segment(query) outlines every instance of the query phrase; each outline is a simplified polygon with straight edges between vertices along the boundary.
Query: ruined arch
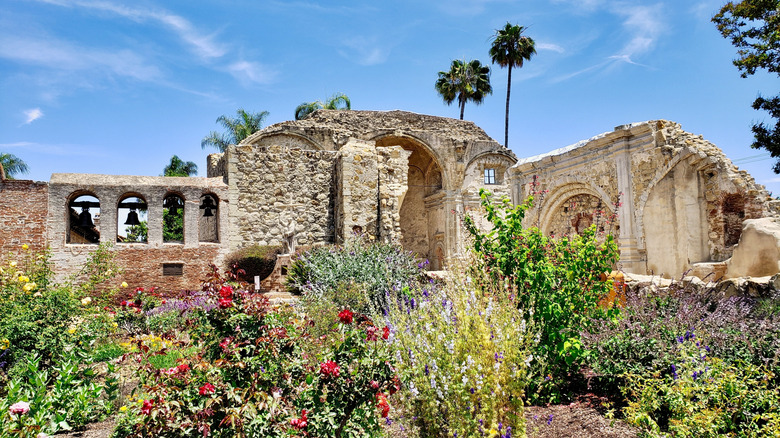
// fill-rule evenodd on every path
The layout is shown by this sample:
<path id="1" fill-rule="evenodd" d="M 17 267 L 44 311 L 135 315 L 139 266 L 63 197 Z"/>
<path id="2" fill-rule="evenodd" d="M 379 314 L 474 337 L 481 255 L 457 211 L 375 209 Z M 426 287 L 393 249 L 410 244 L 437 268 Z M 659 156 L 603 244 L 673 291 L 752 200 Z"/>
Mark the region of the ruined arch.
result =
<path id="1" fill-rule="evenodd" d="M 378 147 L 401 146 L 406 150 L 412 152 L 408 160 L 408 171 L 407 190 L 401 202 L 400 213 L 401 243 L 405 250 L 414 252 L 421 258 L 430 260 L 437 257 L 442 258 L 442 254 L 436 254 L 435 241 L 435 236 L 441 233 L 440 229 L 443 222 L 443 196 L 447 183 L 446 169 L 442 165 L 435 151 L 426 144 L 418 139 L 404 135 L 384 135 L 373 139 Z"/>
<path id="2" fill-rule="evenodd" d="M 541 207 L 539 222 L 539 227 L 541 231 L 547 235 L 555 231 L 553 228 L 555 222 L 561 215 L 568 212 L 564 211 L 573 198 L 584 196 L 589 196 L 600 202 L 606 214 L 614 213 L 611 205 L 612 201 L 604 190 L 600 187 L 583 182 L 565 182 L 553 188 L 540 200 L 538 196 L 534 202 L 537 213 Z"/>
<path id="3" fill-rule="evenodd" d="M 322 145 L 313 139 L 303 134 L 295 132 L 274 132 L 246 139 L 242 144 L 247 144 L 260 147 L 279 146 L 291 148 L 298 148 L 308 150 L 326 150 Z"/>

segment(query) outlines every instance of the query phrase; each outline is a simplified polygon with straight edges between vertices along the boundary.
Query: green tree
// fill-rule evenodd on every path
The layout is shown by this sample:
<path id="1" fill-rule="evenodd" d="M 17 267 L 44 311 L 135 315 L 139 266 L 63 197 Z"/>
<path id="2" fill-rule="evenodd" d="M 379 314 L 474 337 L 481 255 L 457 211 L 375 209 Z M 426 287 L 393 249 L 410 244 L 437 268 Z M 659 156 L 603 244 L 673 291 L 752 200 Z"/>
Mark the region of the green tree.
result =
<path id="1" fill-rule="evenodd" d="M 505 120 L 505 141 L 504 146 L 508 148 L 509 111 L 510 107 L 510 101 L 512 70 L 514 67 L 521 68 L 525 60 L 530 60 L 531 56 L 536 53 L 534 40 L 527 36 L 523 35 L 524 27 L 506 23 L 505 28 L 497 30 L 492 39 L 492 43 L 489 53 L 493 64 L 497 64 L 501 67 L 508 67 L 508 75 Z"/>
<path id="2" fill-rule="evenodd" d="M 336 93 L 324 102 L 320 101 L 310 102 L 305 102 L 296 107 L 295 112 L 295 120 L 301 120 L 309 116 L 310 114 L 319 109 L 340 110 L 351 110 L 351 101 L 344 93 Z"/>
<path id="3" fill-rule="evenodd" d="M 217 132 L 213 131 L 203 138 L 201 145 L 204 150 L 208 146 L 212 146 L 224 152 L 230 144 L 238 144 L 252 134 L 260 130 L 265 119 L 270 114 L 266 111 L 262 111 L 257 113 L 249 113 L 242 109 L 238 109 L 237 112 L 238 117 L 233 118 L 223 115 L 217 118 L 216 122 L 220 124 L 225 128 L 226 132 L 221 134 Z"/>
<path id="4" fill-rule="evenodd" d="M 467 62 L 464 60 L 453 60 L 449 71 L 440 71 L 434 87 L 448 106 L 457 99 L 460 110 L 460 119 L 463 121 L 465 105 L 469 100 L 477 104 L 481 104 L 485 96 L 492 93 L 492 88 L 490 84 L 490 68 L 487 66 L 483 66 L 479 60 L 474 60 Z"/>
<path id="5" fill-rule="evenodd" d="M 732 62 L 740 70 L 743 78 L 753 75 L 759 68 L 780 75 L 780 0 L 743 0 L 739 2 L 728 2 L 712 19 L 723 37 L 730 40 L 737 49 L 738 58 Z M 780 173 L 780 95 L 769 98 L 759 96 L 752 104 L 753 109 L 767 111 L 776 122 L 774 127 L 759 123 L 752 126 L 755 139 L 751 147 L 769 151 L 772 157 L 777 159 L 773 168 L 775 173 Z"/>
<path id="6" fill-rule="evenodd" d="M 188 177 L 197 175 L 197 165 L 191 161 L 183 162 L 177 155 L 173 155 L 168 165 L 164 169 L 163 176 L 170 177 Z"/>
<path id="7" fill-rule="evenodd" d="M 125 242 L 129 243 L 134 242 L 140 243 L 147 242 L 148 236 L 148 225 L 146 220 L 143 220 L 137 225 L 128 226 L 126 229 L 126 235 Z"/>
<path id="8" fill-rule="evenodd" d="M 26 174 L 30 171 L 26 163 L 15 155 L 7 153 L 0 153 L 0 165 L 3 168 L 6 178 L 12 179 L 19 174 Z"/>
<path id="9" fill-rule="evenodd" d="M 163 209 L 163 242 L 183 242 L 183 206 L 179 209 Z"/>

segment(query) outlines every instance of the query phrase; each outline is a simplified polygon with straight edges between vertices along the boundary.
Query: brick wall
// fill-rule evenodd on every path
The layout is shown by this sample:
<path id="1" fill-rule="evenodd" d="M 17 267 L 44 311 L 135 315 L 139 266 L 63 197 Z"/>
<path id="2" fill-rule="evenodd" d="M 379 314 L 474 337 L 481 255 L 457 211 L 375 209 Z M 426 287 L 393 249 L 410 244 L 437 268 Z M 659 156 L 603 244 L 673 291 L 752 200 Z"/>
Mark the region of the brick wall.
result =
<path id="1" fill-rule="evenodd" d="M 0 182 L 0 260 L 4 259 L 9 252 L 18 253 L 21 249 L 21 244 L 27 244 L 31 250 L 40 251 L 47 247 L 46 220 L 48 212 L 48 185 L 43 182 L 37 182 L 26 180 L 5 180 Z"/>

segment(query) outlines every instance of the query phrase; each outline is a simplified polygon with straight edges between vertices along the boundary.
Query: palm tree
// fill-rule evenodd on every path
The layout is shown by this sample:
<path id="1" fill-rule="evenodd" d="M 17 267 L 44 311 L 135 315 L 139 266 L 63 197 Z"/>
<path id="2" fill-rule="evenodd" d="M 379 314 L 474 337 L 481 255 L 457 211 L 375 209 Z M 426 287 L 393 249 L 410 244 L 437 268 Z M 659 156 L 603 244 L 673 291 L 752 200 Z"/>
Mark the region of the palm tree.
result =
<path id="1" fill-rule="evenodd" d="M 201 145 L 204 149 L 208 146 L 214 146 L 223 153 L 230 144 L 238 144 L 252 134 L 260 130 L 265 118 L 270 114 L 266 111 L 262 111 L 257 113 L 249 113 L 242 109 L 238 109 L 237 112 L 238 117 L 232 118 L 222 115 L 215 122 L 222 124 L 226 129 L 226 133 L 222 134 L 213 131 L 207 136 L 203 138 Z"/>
<path id="2" fill-rule="evenodd" d="M 295 112 L 295 120 L 301 120 L 309 116 L 310 114 L 319 109 L 342 110 L 351 110 L 351 101 L 344 93 L 337 93 L 332 96 L 324 103 L 320 101 L 310 102 L 305 102 L 296 107 Z"/>
<path id="3" fill-rule="evenodd" d="M 496 30 L 489 53 L 492 61 L 502 67 L 508 67 L 508 79 L 505 118 L 505 141 L 504 146 L 508 148 L 508 137 L 509 115 L 512 69 L 514 67 L 521 68 L 525 60 L 530 60 L 531 56 L 536 53 L 534 40 L 531 38 L 522 34 L 525 29 L 523 26 L 513 25 L 506 23 L 505 28 Z"/>
<path id="4" fill-rule="evenodd" d="M 19 158 L 12 154 L 6 153 L 0 153 L 0 165 L 4 171 L 4 176 L 9 179 L 13 179 L 18 174 L 25 174 L 29 173 L 29 169 L 26 163 Z M 1 171 L 0 174 L 3 174 Z"/>
<path id="5" fill-rule="evenodd" d="M 197 175 L 197 166 L 193 161 L 183 162 L 178 156 L 174 155 L 171 159 L 169 164 L 165 167 L 163 176 L 170 177 L 188 177 Z"/>
<path id="6" fill-rule="evenodd" d="M 440 71 L 435 86 L 436 90 L 442 97 L 445 102 L 449 105 L 457 99 L 460 110 L 460 119 L 463 120 L 465 105 L 469 100 L 477 104 L 481 104 L 485 96 L 492 93 L 492 88 L 490 84 L 490 68 L 487 66 L 483 66 L 479 60 L 474 60 L 467 62 L 464 60 L 453 60 L 449 71 Z"/>

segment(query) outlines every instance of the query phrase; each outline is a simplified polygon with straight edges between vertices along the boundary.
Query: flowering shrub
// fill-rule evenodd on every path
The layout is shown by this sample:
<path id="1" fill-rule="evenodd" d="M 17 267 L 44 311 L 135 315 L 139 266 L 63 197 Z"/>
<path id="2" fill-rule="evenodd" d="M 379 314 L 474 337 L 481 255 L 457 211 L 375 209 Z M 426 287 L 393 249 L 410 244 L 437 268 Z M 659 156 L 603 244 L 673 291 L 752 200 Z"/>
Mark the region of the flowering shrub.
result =
<path id="1" fill-rule="evenodd" d="M 377 407 L 376 394 L 393 388 L 393 371 L 387 360 L 388 348 L 385 341 L 369 340 L 373 325 L 369 318 L 353 313 L 351 323 L 336 323 L 331 334 L 336 339 L 326 344 L 334 348 L 322 348 L 323 341 L 308 337 L 309 322 L 290 307 L 272 307 L 266 298 L 249 292 L 240 284 L 229 284 L 215 273 L 205 284 L 204 291 L 214 308 L 199 311 L 200 318 L 189 334 L 200 345 L 199 353 L 181 359 L 175 367 L 157 369 L 149 364 L 148 355 L 156 353 L 151 349 L 139 349 L 141 384 L 138 389 L 139 399 L 125 407 L 116 432 L 116 436 L 181 436 L 204 435 L 221 437 L 250 436 L 278 437 L 289 436 L 363 436 L 377 434 L 383 406 Z"/>
<path id="2" fill-rule="evenodd" d="M 397 365 L 406 389 L 403 399 L 406 412 L 414 418 L 413 422 L 421 436 L 431 437 L 476 436 L 524 436 L 523 399 L 528 364 L 531 359 L 530 350 L 534 336 L 516 305 L 517 299 L 500 288 L 487 291 L 468 286 L 461 278 L 453 278 L 444 286 L 431 283 L 416 292 L 412 298 L 402 298 L 389 310 L 388 319 L 393 326 L 387 333 L 395 350 Z"/>
<path id="3" fill-rule="evenodd" d="M 653 436 L 668 437 L 711 437 L 728 436 L 763 437 L 780 435 L 780 395 L 771 383 L 772 376 L 766 369 L 748 364 L 732 365 L 710 355 L 711 348 L 698 339 L 693 331 L 689 330 L 675 341 L 674 361 L 662 375 L 658 373 L 649 377 L 633 376 L 626 391 L 630 401 L 624 412 L 627 421 L 649 432 Z"/>
<path id="4" fill-rule="evenodd" d="M 529 398 L 533 401 L 558 401 L 563 394 L 561 385 L 570 373 L 576 371 L 588 353 L 581 343 L 580 332 L 601 319 L 617 312 L 614 308 L 604 311 L 598 304 L 601 299 L 609 294 L 612 285 L 599 279 L 600 274 L 612 270 L 618 256 L 617 248 L 611 235 L 605 235 L 600 242 L 593 225 L 578 235 L 553 238 L 545 236 L 536 228 L 524 229 L 521 223 L 533 200 L 531 196 L 524 204 L 513 206 L 507 198 L 495 205 L 489 192 L 481 190 L 482 205 L 486 213 L 485 219 L 493 226 L 489 232 L 482 232 L 470 216 L 465 217 L 466 226 L 473 238 L 473 246 L 479 261 L 473 272 L 486 271 L 489 283 L 511 285 L 515 294 L 517 306 L 526 320 L 533 321 L 540 331 L 539 341 L 534 350 L 529 383 Z"/>

